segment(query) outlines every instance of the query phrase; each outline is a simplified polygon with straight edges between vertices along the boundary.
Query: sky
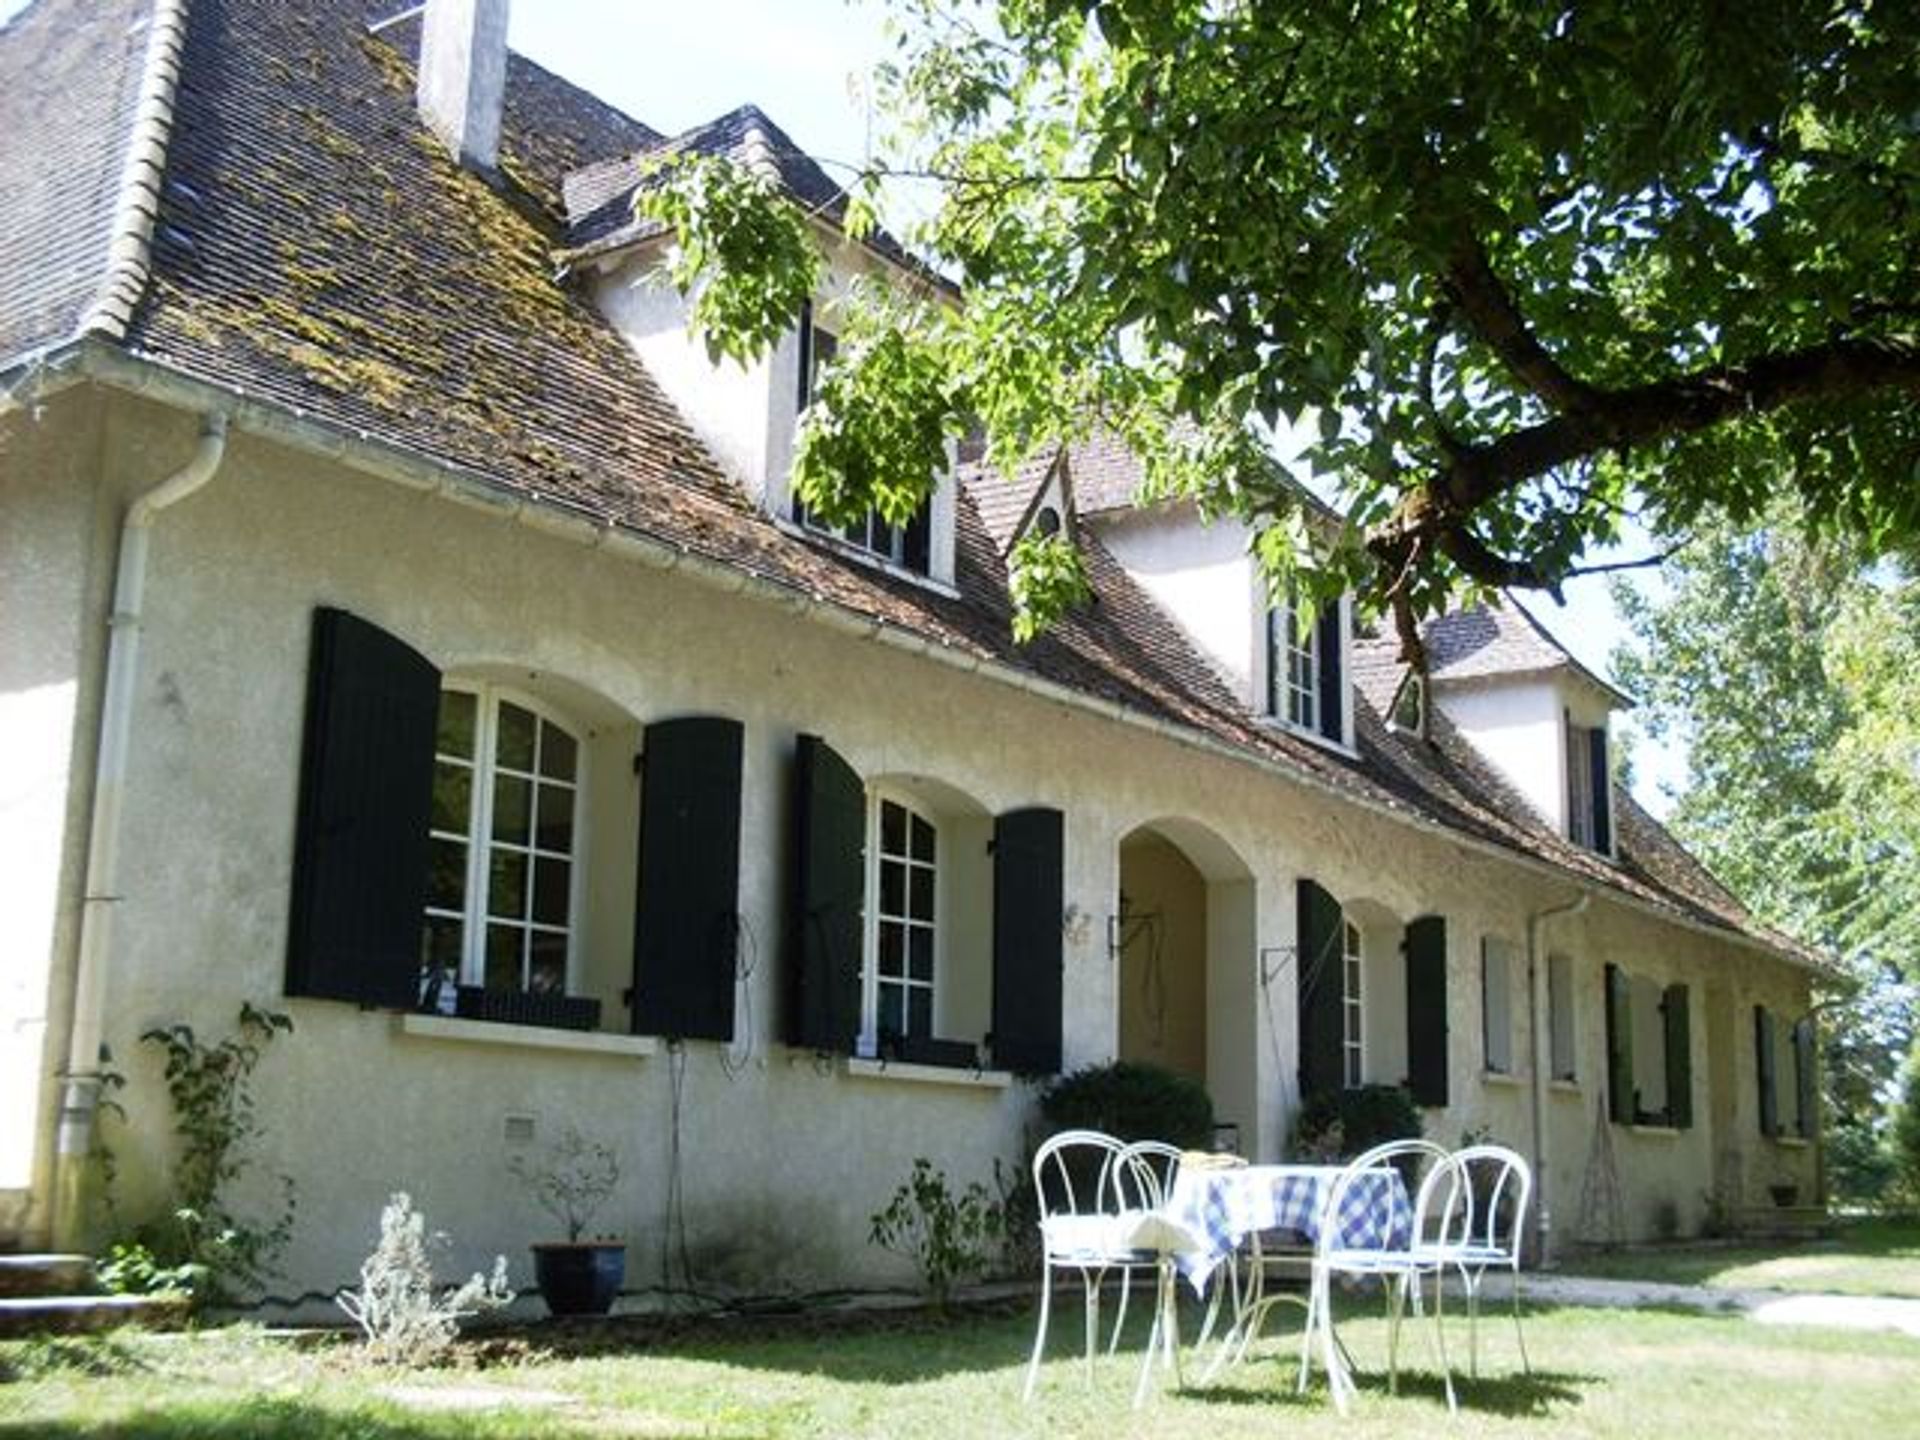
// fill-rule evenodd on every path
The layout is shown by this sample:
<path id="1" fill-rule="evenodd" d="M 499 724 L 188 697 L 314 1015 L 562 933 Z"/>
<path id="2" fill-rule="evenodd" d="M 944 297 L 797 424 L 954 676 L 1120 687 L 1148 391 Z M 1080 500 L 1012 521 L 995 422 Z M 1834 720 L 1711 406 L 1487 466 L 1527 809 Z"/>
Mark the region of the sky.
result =
<path id="1" fill-rule="evenodd" d="M 510 42 L 515 49 L 656 129 L 673 134 L 752 101 L 834 173 L 863 159 L 868 151 L 867 75 L 890 51 L 882 5 L 873 0 L 701 0 L 667 5 L 653 0 L 522 0 L 511 11 Z M 1610 653 L 1627 635 L 1600 578 L 1570 581 L 1564 610 L 1542 595 L 1526 601 L 1534 616 L 1587 666 L 1605 677 Z M 1642 738 L 1636 745 L 1636 796 L 1658 814 L 1669 808 L 1660 787 L 1680 782 L 1684 754 Z M 1637 557 L 1651 548 L 1644 537 L 1632 537 L 1620 552 L 1591 557 L 1593 561 Z M 0 22 L 22 7 L 23 0 L 0 0 Z"/>

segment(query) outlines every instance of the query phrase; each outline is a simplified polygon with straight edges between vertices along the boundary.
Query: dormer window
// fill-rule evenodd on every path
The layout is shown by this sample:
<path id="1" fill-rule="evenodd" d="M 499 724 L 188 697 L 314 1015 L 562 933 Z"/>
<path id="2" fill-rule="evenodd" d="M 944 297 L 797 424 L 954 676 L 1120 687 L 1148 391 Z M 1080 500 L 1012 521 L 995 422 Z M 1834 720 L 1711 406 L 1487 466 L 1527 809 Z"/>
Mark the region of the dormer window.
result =
<path id="1" fill-rule="evenodd" d="M 1341 619 L 1342 607 L 1338 602 L 1322 607 L 1314 621 L 1307 623 L 1303 609 L 1292 600 L 1267 612 L 1267 706 L 1270 714 L 1292 727 L 1338 743 L 1345 743 L 1344 669 L 1345 651 Z"/>
<path id="2" fill-rule="evenodd" d="M 797 494 L 793 498 L 793 519 L 804 527 L 845 542 L 885 562 L 924 576 L 931 572 L 932 505 L 926 503 L 905 526 L 891 524 L 871 509 L 861 521 L 846 527 L 833 527 L 813 517 Z M 838 344 L 838 335 L 816 323 L 811 302 L 803 305 L 798 333 L 800 342 L 798 410 L 803 413 L 814 397 L 820 371 L 835 358 Z"/>
<path id="3" fill-rule="evenodd" d="M 1607 856 L 1612 853 L 1611 790 L 1606 728 L 1577 725 L 1569 715 L 1566 720 L 1566 740 L 1568 837 L 1573 843 Z"/>

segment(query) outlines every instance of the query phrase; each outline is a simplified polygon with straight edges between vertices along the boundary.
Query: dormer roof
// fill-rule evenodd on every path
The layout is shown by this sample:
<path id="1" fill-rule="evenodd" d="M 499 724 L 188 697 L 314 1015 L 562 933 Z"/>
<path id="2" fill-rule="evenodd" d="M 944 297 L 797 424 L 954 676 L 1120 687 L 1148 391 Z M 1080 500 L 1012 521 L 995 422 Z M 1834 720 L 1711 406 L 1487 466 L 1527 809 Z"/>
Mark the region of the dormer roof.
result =
<path id="1" fill-rule="evenodd" d="M 1492 604 L 1454 612 L 1429 621 L 1421 629 L 1428 653 L 1428 676 L 1436 686 L 1565 674 L 1601 691 L 1614 708 L 1632 708 L 1634 701 L 1623 692 L 1580 662 L 1516 599 L 1504 595 Z M 1396 685 L 1402 667 L 1397 636 L 1385 633 L 1361 639 L 1356 646 L 1356 677 L 1376 687 Z"/>

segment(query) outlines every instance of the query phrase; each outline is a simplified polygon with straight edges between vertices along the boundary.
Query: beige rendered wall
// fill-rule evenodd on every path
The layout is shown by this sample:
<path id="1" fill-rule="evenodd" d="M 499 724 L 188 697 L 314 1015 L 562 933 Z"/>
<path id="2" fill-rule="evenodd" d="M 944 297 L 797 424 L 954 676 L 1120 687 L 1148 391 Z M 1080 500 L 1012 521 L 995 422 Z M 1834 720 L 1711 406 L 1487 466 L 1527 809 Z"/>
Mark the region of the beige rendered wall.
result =
<path id="1" fill-rule="evenodd" d="M 1234 923 L 1209 925 L 1246 954 L 1211 957 L 1213 1015 L 1231 1011 L 1232 1078 L 1259 1110 L 1241 1140 L 1256 1156 L 1275 1157 L 1295 1095 L 1294 977 L 1281 960 L 1293 942 L 1295 879 L 1311 873 L 1337 895 L 1405 917 L 1437 910 L 1449 916 L 1453 1105 L 1429 1115 L 1429 1132 L 1449 1142 L 1478 1124 L 1526 1144 L 1526 1089 L 1478 1079 L 1478 936 L 1523 936 L 1529 912 L 1572 898 L 1573 887 L 1215 754 L 830 629 L 778 608 L 513 522 L 507 511 L 438 499 L 240 434 L 216 480 L 156 528 L 125 821 L 126 890 L 108 999 L 108 1035 L 130 1079 L 119 1145 L 129 1206 L 152 1194 L 168 1127 L 154 1055 L 136 1039 L 148 1026 L 183 1021 L 217 1035 L 244 999 L 284 1005 L 298 1027 L 261 1065 L 262 1173 L 286 1171 L 299 1185 L 300 1214 L 286 1288 L 323 1290 L 352 1278 L 387 1192 L 403 1187 L 456 1242 L 450 1269 L 504 1251 L 525 1283 L 525 1243 L 551 1231 L 508 1177 L 509 1132 L 530 1118 L 540 1139 L 574 1122 L 616 1141 L 625 1163 L 621 1190 L 598 1224 L 634 1242 L 632 1285 L 656 1279 L 677 1138 L 686 1235 L 697 1284 L 755 1289 L 908 1278 L 903 1264 L 866 1246 L 867 1219 L 922 1154 L 963 1184 L 1020 1155 L 1032 1091 L 861 1075 L 778 1044 L 787 766 L 798 731 L 821 733 L 865 776 L 926 776 L 991 812 L 1044 803 L 1067 813 L 1065 901 L 1091 923 L 1067 925 L 1064 1040 L 1069 1068 L 1112 1058 L 1118 1043 L 1120 967 L 1106 949 L 1123 836 L 1185 819 L 1211 836 L 1208 874 L 1246 873 Z M 407 639 L 445 669 L 507 667 L 533 688 L 585 698 L 603 737 L 675 713 L 724 711 L 747 724 L 740 906 L 756 945 L 735 1045 L 689 1044 L 681 1055 L 593 1054 L 403 1034 L 395 1017 L 280 995 L 310 610 L 318 604 L 341 605 Z M 1700 984 L 1717 975 L 1739 1005 L 1763 971 L 1788 1000 L 1799 983 L 1777 965 L 1602 900 L 1551 937 L 1579 962 L 1581 1085 L 1555 1097 L 1551 1199 L 1557 1215 L 1574 1207 L 1600 1069 L 1599 965 L 1613 952 L 1644 954 Z M 1710 1182 L 1712 1141 L 1704 1124 L 1683 1136 L 1618 1136 L 1630 1213 L 1640 1218 L 1660 1194 L 1690 1205 Z M 119 401 L 102 484 L 117 495 L 161 455 L 190 449 L 194 418 Z M 627 937 L 617 917 L 631 896 L 604 876 L 588 902 L 588 971 L 616 1000 Z M 606 818 L 592 833 L 617 853 L 619 822 Z"/>

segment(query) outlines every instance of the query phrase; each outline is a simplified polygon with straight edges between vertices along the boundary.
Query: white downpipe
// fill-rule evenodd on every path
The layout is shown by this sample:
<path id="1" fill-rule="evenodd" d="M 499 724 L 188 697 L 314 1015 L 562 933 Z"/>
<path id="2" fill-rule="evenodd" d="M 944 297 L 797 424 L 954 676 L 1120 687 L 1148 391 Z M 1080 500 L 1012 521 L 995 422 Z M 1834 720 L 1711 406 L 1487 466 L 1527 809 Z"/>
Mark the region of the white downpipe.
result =
<path id="1" fill-rule="evenodd" d="M 210 482 L 225 456 L 228 417 L 217 412 L 206 415 L 197 448 L 186 464 L 131 501 L 122 521 L 115 582 L 108 624 L 108 639 L 70 1033 L 62 1074 L 62 1098 L 57 1133 L 53 1224 L 58 1244 L 69 1248 L 79 1239 L 84 1219 L 82 1188 L 99 1097 L 102 1024 L 119 887 L 120 816 L 137 678 L 142 606 L 151 529 L 158 514 Z"/>
<path id="2" fill-rule="evenodd" d="M 1591 901 L 1591 895 L 1583 892 L 1575 900 L 1532 913 L 1528 920 L 1529 1026 L 1531 1081 L 1532 1161 L 1535 1178 L 1534 1235 L 1536 1263 L 1544 1267 L 1549 1259 L 1548 1247 L 1551 1230 L 1548 1176 L 1549 1149 L 1546 1117 L 1551 1052 L 1547 957 L 1541 940 L 1548 920 L 1584 913 Z"/>

